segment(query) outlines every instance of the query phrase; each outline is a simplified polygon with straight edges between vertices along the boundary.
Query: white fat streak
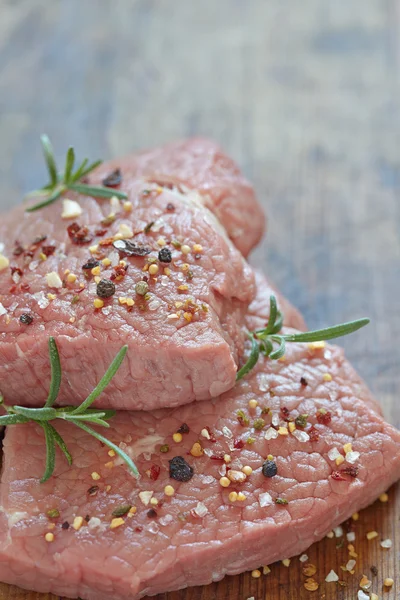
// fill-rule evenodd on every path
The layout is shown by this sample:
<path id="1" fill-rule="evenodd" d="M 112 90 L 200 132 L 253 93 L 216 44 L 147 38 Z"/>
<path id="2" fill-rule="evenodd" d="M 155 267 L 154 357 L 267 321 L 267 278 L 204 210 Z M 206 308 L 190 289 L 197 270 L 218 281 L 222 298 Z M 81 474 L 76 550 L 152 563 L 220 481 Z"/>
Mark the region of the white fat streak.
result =
<path id="1" fill-rule="evenodd" d="M 8 518 L 8 525 L 10 528 L 22 520 L 27 519 L 30 515 L 26 512 L 21 512 L 15 511 L 17 512 L 6 513 Z"/>

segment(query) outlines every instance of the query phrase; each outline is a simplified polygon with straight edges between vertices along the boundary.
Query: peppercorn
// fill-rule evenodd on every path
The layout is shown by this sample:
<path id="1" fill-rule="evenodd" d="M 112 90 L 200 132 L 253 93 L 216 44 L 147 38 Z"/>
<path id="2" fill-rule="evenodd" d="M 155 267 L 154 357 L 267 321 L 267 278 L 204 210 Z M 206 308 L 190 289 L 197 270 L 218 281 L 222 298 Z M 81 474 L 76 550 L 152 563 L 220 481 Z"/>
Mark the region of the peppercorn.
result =
<path id="1" fill-rule="evenodd" d="M 82 266 L 82 270 L 91 270 L 99 265 L 100 263 L 99 261 L 93 258 L 91 258 Z"/>
<path id="2" fill-rule="evenodd" d="M 116 187 L 120 185 L 122 181 L 122 176 L 121 172 L 119 168 L 116 168 L 115 170 L 111 172 L 108 176 L 103 179 L 102 182 L 103 186 L 108 187 Z"/>
<path id="3" fill-rule="evenodd" d="M 288 503 L 289 502 L 285 499 L 281 498 L 276 498 L 275 503 L 278 505 L 287 505 Z"/>
<path id="4" fill-rule="evenodd" d="M 172 203 L 168 203 L 166 207 L 167 210 L 172 212 L 173 210 L 174 212 L 175 208 L 173 204 Z"/>
<path id="5" fill-rule="evenodd" d="M 276 476 L 278 471 L 277 466 L 275 462 L 271 460 L 266 460 L 263 464 L 262 469 L 262 473 L 265 477 L 270 478 Z"/>
<path id="6" fill-rule="evenodd" d="M 168 248 L 164 247 L 159 251 L 158 256 L 158 260 L 159 258 L 160 262 L 167 263 L 171 263 L 172 259 L 172 254 L 170 250 Z"/>
<path id="7" fill-rule="evenodd" d="M 62 523 L 62 529 L 64 530 L 68 530 L 70 526 L 68 521 L 66 521 Z"/>
<path id="8" fill-rule="evenodd" d="M 136 293 L 141 296 L 144 296 L 148 293 L 149 287 L 148 283 L 144 281 L 140 281 L 136 284 L 135 289 Z"/>
<path id="9" fill-rule="evenodd" d="M 188 425 L 185 423 L 183 423 L 179 428 L 177 431 L 177 433 L 185 434 L 189 433 L 190 430 Z"/>
<path id="10" fill-rule="evenodd" d="M 302 376 L 300 380 L 301 385 L 305 387 L 309 384 L 308 383 L 305 377 Z"/>
<path id="11" fill-rule="evenodd" d="M 258 418 L 254 420 L 253 425 L 254 429 L 258 430 L 262 430 L 265 426 L 265 422 L 264 419 L 260 418 Z"/>
<path id="12" fill-rule="evenodd" d="M 27 314 L 29 313 L 25 313 L 21 315 L 19 319 L 22 324 L 26 325 L 30 325 L 33 321 L 34 320 L 32 316 L 33 315 Z"/>
<path id="13" fill-rule="evenodd" d="M 150 518 L 154 518 L 157 517 L 157 511 L 153 508 L 152 508 L 147 512 L 147 516 Z"/>
<path id="14" fill-rule="evenodd" d="M 97 295 L 101 298 L 108 298 L 114 295 L 116 290 L 114 283 L 110 280 L 105 279 L 101 279 L 99 283 L 97 285 L 96 291 Z"/>
<path id="15" fill-rule="evenodd" d="M 302 415 L 298 415 L 295 420 L 295 425 L 300 428 L 302 428 L 306 427 L 307 423 L 308 415 L 306 414 L 300 414 Z"/>
<path id="16" fill-rule="evenodd" d="M 186 462 L 184 458 L 180 456 L 175 457 L 169 461 L 169 473 L 170 477 L 178 481 L 182 482 L 186 482 L 190 480 L 193 476 L 194 472 L 193 468 Z"/>

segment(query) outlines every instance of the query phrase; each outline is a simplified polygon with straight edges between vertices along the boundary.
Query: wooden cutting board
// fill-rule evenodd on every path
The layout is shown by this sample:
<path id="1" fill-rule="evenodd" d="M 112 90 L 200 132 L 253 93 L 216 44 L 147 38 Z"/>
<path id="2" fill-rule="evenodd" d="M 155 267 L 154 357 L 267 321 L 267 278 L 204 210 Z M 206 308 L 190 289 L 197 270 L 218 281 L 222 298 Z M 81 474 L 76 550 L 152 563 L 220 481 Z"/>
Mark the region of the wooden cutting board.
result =
<path id="1" fill-rule="evenodd" d="M 22 192 L 43 184 L 44 171 L 37 136 L 45 130 L 51 137 L 60 158 L 69 142 L 74 144 L 80 155 L 105 158 L 175 138 L 196 134 L 215 136 L 237 160 L 254 183 L 270 219 L 268 236 L 254 255 L 253 263 L 266 270 L 289 298 L 301 309 L 311 327 L 317 327 L 364 315 L 372 317 L 372 325 L 344 343 L 348 355 L 382 401 L 387 419 L 400 427 L 400 344 L 399 298 L 400 294 L 400 83 L 399 10 L 397 0 L 359 0 L 331 2 L 318 0 L 251 0 L 204 0 L 200 2 L 157 0 L 104 0 L 98 2 L 31 0 L 0 0 L 0 207 L 7 208 L 20 201 Z M 327 539 L 309 549 L 309 561 L 317 567 L 318 591 L 306 591 L 301 563 L 295 557 L 289 567 L 271 565 L 271 573 L 256 580 L 249 574 L 228 578 L 217 584 L 159 596 L 159 600 L 299 600 L 355 600 L 361 575 L 371 576 L 371 566 L 376 566 L 379 574 L 373 578 L 373 590 L 381 599 L 396 600 L 400 597 L 400 487 L 390 490 L 390 502 L 369 507 L 355 524 L 357 561 L 354 577 L 339 568 L 348 561 L 347 543 L 340 539 Z M 54 596 L 42 596 L 0 584 L 0 600 L 54 600 Z M 338 572 L 347 586 L 323 583 L 331 568 Z M 390 593 L 381 589 L 385 576 L 397 580 Z M 393 540 L 392 550 L 380 549 L 381 538 Z M 379 537 L 368 543 L 365 533 L 376 530 Z"/>

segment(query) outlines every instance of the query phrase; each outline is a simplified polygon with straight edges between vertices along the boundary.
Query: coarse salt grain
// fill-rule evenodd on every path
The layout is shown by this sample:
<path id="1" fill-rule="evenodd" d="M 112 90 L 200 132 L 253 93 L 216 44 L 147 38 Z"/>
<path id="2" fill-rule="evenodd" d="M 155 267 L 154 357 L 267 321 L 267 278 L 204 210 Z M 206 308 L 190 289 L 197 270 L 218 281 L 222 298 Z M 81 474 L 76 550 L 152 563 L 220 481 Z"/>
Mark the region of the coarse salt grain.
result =
<path id="1" fill-rule="evenodd" d="M 208 508 L 203 504 L 205 503 L 199 502 L 195 508 L 194 511 L 199 517 L 204 517 L 208 512 Z"/>
<path id="2" fill-rule="evenodd" d="M 47 273 L 46 276 L 46 281 L 48 286 L 52 288 L 58 288 L 56 289 L 62 288 L 63 283 L 60 277 L 57 272 L 53 271 L 54 272 Z"/>
<path id="3" fill-rule="evenodd" d="M 82 208 L 77 201 L 68 199 L 63 199 L 63 208 L 61 216 L 64 219 L 70 219 L 78 217 L 82 215 Z"/>
<path id="4" fill-rule="evenodd" d="M 340 526 L 339 526 L 335 528 L 334 529 L 333 531 L 336 538 L 339 538 L 343 536 L 343 528 Z"/>
<path id="5" fill-rule="evenodd" d="M 381 542 L 381 547 L 385 549 L 389 549 L 392 548 L 392 540 L 390 539 L 386 539 Z"/>
<path id="6" fill-rule="evenodd" d="M 309 558 L 307 554 L 304 554 L 299 557 L 299 561 L 303 563 L 307 562 Z"/>
<path id="7" fill-rule="evenodd" d="M 266 374 L 261 374 L 258 378 L 259 390 L 262 392 L 264 392 L 268 391 L 269 388 L 268 377 Z"/>
<path id="8" fill-rule="evenodd" d="M 0 303 L 0 316 L 4 315 L 8 312 L 7 311 L 3 305 L 4 304 Z"/>
<path id="9" fill-rule="evenodd" d="M 348 541 L 350 542 L 354 542 L 356 540 L 356 536 L 355 532 L 348 532 L 346 536 Z"/>
<path id="10" fill-rule="evenodd" d="M 360 600 L 370 600 L 370 596 L 363 591 L 361 590 L 358 591 L 357 599 Z"/>
<path id="11" fill-rule="evenodd" d="M 331 570 L 324 580 L 327 582 L 337 582 L 339 579 L 339 577 L 334 570 Z"/>
<path id="12" fill-rule="evenodd" d="M 171 514 L 167 514 L 163 516 L 158 521 L 161 526 L 166 526 L 168 525 L 174 520 L 172 515 Z"/>
<path id="13" fill-rule="evenodd" d="M 230 439 L 233 438 L 233 434 L 231 430 L 227 427 L 225 425 L 222 429 L 222 432 L 224 436 Z"/>
<path id="14" fill-rule="evenodd" d="M 139 493 L 139 497 L 142 503 L 146 506 L 150 503 L 150 499 L 151 499 L 153 495 L 153 491 L 143 491 Z"/>
<path id="15" fill-rule="evenodd" d="M 273 505 L 273 500 L 271 496 L 268 492 L 265 492 L 259 495 L 259 503 L 261 507 L 264 507 L 269 505 Z"/>
<path id="16" fill-rule="evenodd" d="M 117 196 L 112 196 L 110 200 L 110 211 L 115 214 L 119 212 L 120 210 L 120 201 Z"/>
<path id="17" fill-rule="evenodd" d="M 346 570 L 348 571 L 352 571 L 354 568 L 356 564 L 356 560 L 352 559 L 348 561 L 346 565 Z"/>
<path id="18" fill-rule="evenodd" d="M 341 455 L 339 451 L 336 447 L 333 447 L 328 453 L 328 457 L 331 461 L 335 461 Z"/>
<path id="19" fill-rule="evenodd" d="M 279 415 L 278 413 L 274 413 L 272 416 L 272 425 L 276 427 L 279 426 Z"/>
<path id="20" fill-rule="evenodd" d="M 360 453 L 358 452 L 352 451 L 347 453 L 345 458 L 346 462 L 347 462 L 351 464 L 355 464 L 358 460 L 360 456 Z"/>
<path id="21" fill-rule="evenodd" d="M 269 440 L 278 438 L 279 435 L 277 430 L 276 430 L 272 427 L 270 427 L 266 432 L 264 437 L 265 437 L 266 440 Z"/>
<path id="22" fill-rule="evenodd" d="M 297 429 L 293 431 L 292 434 L 299 442 L 304 443 L 309 441 L 310 437 L 307 432 Z"/>

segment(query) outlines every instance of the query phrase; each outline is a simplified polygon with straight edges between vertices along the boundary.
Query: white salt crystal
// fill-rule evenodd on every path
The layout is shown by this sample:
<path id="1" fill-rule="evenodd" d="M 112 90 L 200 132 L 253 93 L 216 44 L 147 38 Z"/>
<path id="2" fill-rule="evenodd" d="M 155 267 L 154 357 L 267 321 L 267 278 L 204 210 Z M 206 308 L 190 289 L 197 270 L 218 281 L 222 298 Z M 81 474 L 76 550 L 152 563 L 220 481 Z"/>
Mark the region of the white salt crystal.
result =
<path id="1" fill-rule="evenodd" d="M 29 268 L 30 271 L 34 271 L 38 266 L 39 265 L 39 261 L 35 260 L 37 261 L 31 261 L 28 268 Z"/>
<path id="2" fill-rule="evenodd" d="M 174 520 L 171 514 L 167 514 L 164 516 L 160 517 L 159 522 L 159 524 L 163 526 L 167 526 L 169 524 Z"/>
<path id="3" fill-rule="evenodd" d="M 361 453 L 353 451 L 347 453 L 345 458 L 346 462 L 347 462 L 351 464 L 355 464 L 359 458 Z"/>
<path id="4" fill-rule="evenodd" d="M 108 257 L 111 262 L 111 266 L 114 267 L 118 265 L 119 263 L 119 253 L 116 251 L 114 251 L 110 253 Z"/>
<path id="5" fill-rule="evenodd" d="M 266 432 L 264 437 L 265 437 L 266 440 L 270 440 L 278 438 L 278 431 L 276 430 L 272 427 L 270 427 Z"/>
<path id="6" fill-rule="evenodd" d="M 225 425 L 222 429 L 222 431 L 223 435 L 229 439 L 233 438 L 233 434 L 231 430 L 227 427 Z"/>
<path id="7" fill-rule="evenodd" d="M 0 316 L 1 316 L 7 313 L 7 311 L 4 307 L 2 303 L 0 303 Z"/>
<path id="8" fill-rule="evenodd" d="M 153 491 L 143 491 L 139 493 L 139 497 L 142 503 L 146 506 L 148 505 L 153 495 Z"/>
<path id="9" fill-rule="evenodd" d="M 273 503 L 273 500 L 271 496 L 268 492 L 265 492 L 259 495 L 259 503 L 261 507 L 263 507 L 274 504 Z"/>
<path id="10" fill-rule="evenodd" d="M 333 529 L 336 538 L 339 538 L 343 536 L 343 529 L 340 525 L 339 527 L 334 528 L 334 531 Z"/>
<path id="11" fill-rule="evenodd" d="M 91 530 L 98 528 L 102 525 L 102 524 L 101 520 L 97 517 L 91 517 L 88 523 L 88 528 Z"/>
<path id="12" fill-rule="evenodd" d="M 258 379 L 259 385 L 259 389 L 261 392 L 265 392 L 269 390 L 268 379 L 267 375 L 265 374 L 261 374 Z"/>
<path id="13" fill-rule="evenodd" d="M 133 232 L 131 228 L 127 225 L 123 223 L 119 225 L 119 232 L 121 235 L 123 240 L 124 239 L 128 239 L 133 237 Z"/>
<path id="14" fill-rule="evenodd" d="M 360 600 L 370 600 L 370 596 L 363 591 L 359 589 L 357 599 Z"/>
<path id="15" fill-rule="evenodd" d="M 328 457 L 331 461 L 335 461 L 341 455 L 339 451 L 336 447 L 333 447 L 328 453 Z"/>
<path id="16" fill-rule="evenodd" d="M 309 558 L 307 554 L 303 554 L 299 557 L 299 561 L 303 563 L 308 561 Z"/>
<path id="17" fill-rule="evenodd" d="M 390 539 L 386 539 L 381 542 L 381 547 L 387 549 L 393 548 L 392 547 L 392 540 Z"/>
<path id="18" fill-rule="evenodd" d="M 278 413 L 274 413 L 272 416 L 272 425 L 275 426 L 279 426 L 279 415 Z"/>
<path id="19" fill-rule="evenodd" d="M 307 432 L 297 429 L 295 429 L 292 433 L 292 434 L 299 442 L 304 443 L 308 441 L 309 441 L 310 437 L 307 433 Z"/>
<path id="20" fill-rule="evenodd" d="M 205 503 L 199 502 L 195 508 L 194 511 L 199 517 L 204 517 L 208 512 L 208 508 L 203 504 Z"/>
<path id="21" fill-rule="evenodd" d="M 347 541 L 352 542 L 354 542 L 356 540 L 356 536 L 355 532 L 348 532 L 346 538 L 347 536 Z"/>
<path id="22" fill-rule="evenodd" d="M 46 278 L 47 284 L 50 288 L 55 288 L 57 289 L 62 288 L 62 281 L 58 273 L 54 271 L 46 274 Z"/>
<path id="23" fill-rule="evenodd" d="M 337 582 L 339 579 L 339 577 L 334 570 L 331 570 L 324 580 L 327 582 Z"/>
<path id="24" fill-rule="evenodd" d="M 110 209 L 111 213 L 115 214 L 119 212 L 121 207 L 120 205 L 120 201 L 117 196 L 112 196 L 110 200 Z"/>
<path id="25" fill-rule="evenodd" d="M 154 311 L 158 309 L 161 305 L 161 302 L 158 300 L 157 299 L 150 301 L 148 304 L 148 308 L 150 311 Z"/>
<path id="26" fill-rule="evenodd" d="M 212 450 L 208 448 L 204 448 L 204 454 L 205 454 L 209 457 L 211 457 L 213 455 L 213 451 Z"/>
<path id="27" fill-rule="evenodd" d="M 78 217 L 82 215 L 82 208 L 78 202 L 74 200 L 64 199 L 63 202 L 63 207 L 61 215 L 62 219 L 69 219 Z"/>
<path id="28" fill-rule="evenodd" d="M 348 561 L 346 565 L 346 570 L 351 571 L 353 570 L 356 564 L 356 560 L 352 559 Z"/>
<path id="29" fill-rule="evenodd" d="M 48 307 L 50 303 L 49 299 L 47 297 L 44 293 L 43 291 L 33 294 L 33 296 L 37 302 L 40 308 L 44 309 Z"/>
<path id="30" fill-rule="evenodd" d="M 225 476 L 227 471 L 227 467 L 225 463 L 219 468 L 219 473 L 221 476 Z"/>
<path id="31" fill-rule="evenodd" d="M 147 529 L 150 533 L 155 534 L 157 534 L 158 533 L 160 529 L 158 524 L 154 522 L 152 522 L 148 525 Z"/>
<path id="32" fill-rule="evenodd" d="M 210 484 L 214 483 L 215 479 L 213 476 L 209 475 L 204 475 L 200 477 L 202 478 L 201 479 L 202 483 L 206 485 L 210 485 Z"/>

